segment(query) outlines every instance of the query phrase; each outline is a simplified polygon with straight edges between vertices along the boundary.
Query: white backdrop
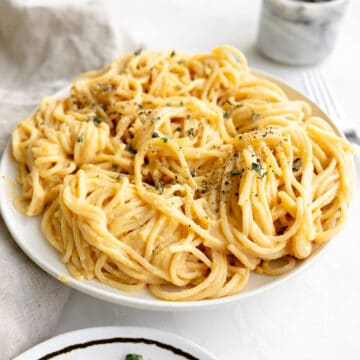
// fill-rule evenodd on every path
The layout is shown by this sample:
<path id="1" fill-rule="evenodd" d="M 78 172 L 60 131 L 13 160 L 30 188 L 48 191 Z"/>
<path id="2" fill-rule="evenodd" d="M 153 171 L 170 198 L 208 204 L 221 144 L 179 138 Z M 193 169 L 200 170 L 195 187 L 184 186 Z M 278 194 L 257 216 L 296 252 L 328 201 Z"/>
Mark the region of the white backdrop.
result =
<path id="1" fill-rule="evenodd" d="M 245 300 L 235 305 L 230 305 L 214 310 L 196 313 L 163 313 L 137 310 L 105 303 L 73 291 L 57 329 L 57 333 L 85 327 L 105 325 L 133 325 L 153 327 L 168 330 L 189 338 L 209 349 L 222 360 L 233 359 L 259 360 L 336 359 L 358 359 L 360 355 L 360 302 L 359 259 L 360 247 L 357 224 L 360 206 L 358 201 L 354 206 L 352 219 L 342 234 L 323 257 L 306 272 L 290 282 L 256 297 Z M 137 0 L 116 2 L 108 0 L 106 4 L 114 22 L 118 27 L 128 29 L 137 41 L 148 48 L 163 49 L 177 48 L 190 51 L 205 51 L 216 45 L 225 43 L 238 46 L 248 58 L 251 66 L 270 72 L 285 79 L 302 90 L 301 74 L 304 68 L 286 67 L 261 58 L 254 46 L 261 1 L 257 0 L 217 1 L 212 0 L 190 1 L 144 1 Z M 360 76 L 358 61 L 360 54 L 360 42 L 357 38 L 360 32 L 360 1 L 351 1 L 339 37 L 336 50 L 322 66 L 332 88 L 348 116 L 359 123 L 358 103 L 359 91 L 357 86 Z"/>

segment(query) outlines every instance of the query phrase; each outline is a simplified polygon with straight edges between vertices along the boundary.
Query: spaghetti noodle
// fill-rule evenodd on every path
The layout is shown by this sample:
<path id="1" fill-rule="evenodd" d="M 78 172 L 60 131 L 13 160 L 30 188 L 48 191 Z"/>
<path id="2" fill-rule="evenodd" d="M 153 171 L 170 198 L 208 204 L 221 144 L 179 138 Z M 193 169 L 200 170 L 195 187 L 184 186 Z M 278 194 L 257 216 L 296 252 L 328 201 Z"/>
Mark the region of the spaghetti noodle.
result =
<path id="1" fill-rule="evenodd" d="M 45 98 L 34 114 L 17 126 L 12 135 L 12 152 L 20 167 L 19 182 L 22 187 L 22 197 L 16 201 L 18 209 L 30 216 L 43 214 L 42 228 L 46 238 L 61 254 L 72 275 L 79 279 L 96 279 L 105 284 L 126 291 L 136 291 L 147 286 L 156 297 L 172 301 L 200 300 L 238 294 L 247 283 L 251 271 L 273 275 L 279 275 L 292 269 L 298 261 L 308 257 L 340 229 L 344 221 L 353 186 L 352 149 L 346 140 L 337 135 L 326 121 L 313 115 L 310 105 L 303 101 L 291 101 L 277 85 L 250 73 L 245 57 L 234 48 L 223 46 L 214 49 L 210 54 L 190 55 L 173 51 L 165 52 L 139 51 L 123 55 L 102 70 L 81 75 L 73 82 L 69 96 L 61 99 Z"/>

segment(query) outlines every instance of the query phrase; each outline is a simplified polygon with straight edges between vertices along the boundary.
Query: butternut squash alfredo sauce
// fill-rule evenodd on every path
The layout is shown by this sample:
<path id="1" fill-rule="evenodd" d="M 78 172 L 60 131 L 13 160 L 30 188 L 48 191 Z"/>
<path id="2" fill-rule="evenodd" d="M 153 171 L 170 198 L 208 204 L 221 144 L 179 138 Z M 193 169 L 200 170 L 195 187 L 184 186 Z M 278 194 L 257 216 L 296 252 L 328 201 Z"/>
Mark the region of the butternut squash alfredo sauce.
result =
<path id="1" fill-rule="evenodd" d="M 250 73 L 244 55 L 234 48 L 222 45 L 208 54 L 190 55 L 174 51 L 156 52 L 139 50 L 121 56 L 102 70 L 81 75 L 73 82 L 70 96 L 62 99 L 45 98 L 36 112 L 17 126 L 12 135 L 12 152 L 20 167 L 19 182 L 22 187 L 22 197 L 16 200 L 17 207 L 28 216 L 43 214 L 42 228 L 46 238 L 61 254 L 72 275 L 79 279 L 95 279 L 107 285 L 126 291 L 136 291 L 146 287 L 158 298 L 173 301 L 197 300 L 222 297 L 238 293 L 245 287 L 251 271 L 273 275 L 279 275 L 292 269 L 297 261 L 308 257 L 340 229 L 344 221 L 353 186 L 352 148 L 347 141 L 337 135 L 326 121 L 313 115 L 310 105 L 303 101 L 290 101 L 277 85 Z"/>

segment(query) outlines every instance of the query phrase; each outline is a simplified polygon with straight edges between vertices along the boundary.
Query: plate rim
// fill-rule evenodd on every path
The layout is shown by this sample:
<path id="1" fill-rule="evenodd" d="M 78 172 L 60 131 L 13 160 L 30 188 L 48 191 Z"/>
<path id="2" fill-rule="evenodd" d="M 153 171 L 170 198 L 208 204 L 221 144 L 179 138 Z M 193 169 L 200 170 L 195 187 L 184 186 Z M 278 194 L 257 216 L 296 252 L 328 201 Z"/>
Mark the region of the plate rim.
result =
<path id="1" fill-rule="evenodd" d="M 206 349 L 195 342 L 171 331 L 167 331 L 155 328 L 134 326 L 96 326 L 94 327 L 84 328 L 71 331 L 56 335 L 37 344 L 15 357 L 14 360 L 26 360 L 35 356 L 40 356 L 42 357 L 51 355 L 56 352 L 61 352 L 71 346 L 75 346 L 85 344 L 94 341 L 99 341 L 125 337 L 130 338 L 142 338 L 159 342 L 165 345 L 175 348 L 195 357 L 206 356 L 206 360 L 217 360 L 217 357 Z M 81 342 L 76 340 L 81 337 Z M 62 354 L 60 353 L 55 357 Z"/>
<path id="2" fill-rule="evenodd" d="M 308 258 L 291 271 L 281 276 L 275 277 L 272 282 L 248 291 L 221 298 L 209 299 L 194 301 L 181 301 L 175 302 L 158 299 L 154 297 L 150 299 L 145 299 L 128 296 L 126 292 L 119 291 L 116 293 L 110 293 L 106 288 L 114 289 L 105 285 L 106 289 L 95 288 L 86 280 L 81 281 L 74 278 L 68 273 L 61 273 L 54 268 L 52 264 L 48 264 L 47 260 L 37 256 L 37 254 L 31 251 L 31 246 L 27 246 L 27 243 L 18 237 L 11 225 L 11 220 L 6 207 L 6 201 L 0 195 L 0 213 L 9 232 L 16 243 L 29 258 L 42 269 L 57 280 L 73 288 L 90 296 L 112 303 L 137 308 L 160 311 L 173 311 L 206 310 L 231 303 L 238 302 L 267 291 L 283 284 L 299 275 L 304 271 L 308 269 L 327 252 L 339 235 L 338 233 L 327 243 L 322 246 Z M 261 70 L 250 68 L 251 73 L 276 83 L 285 93 L 291 92 L 295 95 L 297 100 L 304 100 L 310 103 L 312 109 L 317 111 L 324 118 L 327 123 L 331 125 L 338 135 L 344 137 L 343 133 L 338 127 L 330 118 L 323 109 L 301 92 L 284 81 L 275 76 Z M 10 138 L 1 156 L 0 165 L 0 177 L 3 173 L 3 168 L 8 156 L 13 163 L 14 161 L 10 152 L 10 147 L 11 141 Z M 69 84 L 51 96 L 55 97 L 71 89 Z M 351 210 L 351 203 L 348 209 Z M 0 193 L 4 190 L 0 188 Z"/>

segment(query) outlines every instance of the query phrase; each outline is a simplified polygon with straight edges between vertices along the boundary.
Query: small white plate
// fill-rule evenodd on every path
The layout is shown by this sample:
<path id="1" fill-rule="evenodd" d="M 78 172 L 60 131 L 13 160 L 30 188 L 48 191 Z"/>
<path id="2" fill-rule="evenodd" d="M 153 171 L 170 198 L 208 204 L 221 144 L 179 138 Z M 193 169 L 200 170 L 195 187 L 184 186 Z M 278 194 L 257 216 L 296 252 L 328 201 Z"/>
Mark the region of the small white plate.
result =
<path id="1" fill-rule="evenodd" d="M 127 354 L 138 354 L 143 356 L 143 360 L 216 360 L 216 358 L 198 345 L 186 339 L 174 334 L 154 329 L 147 328 L 127 327 L 98 327 L 79 330 L 63 334 L 50 339 L 30 349 L 13 360 L 43 360 L 48 359 L 65 360 L 83 360 L 96 359 L 119 360 L 125 360 Z"/>
<path id="2" fill-rule="evenodd" d="M 223 298 L 197 301 L 173 302 L 160 300 L 154 297 L 146 290 L 135 294 L 123 292 L 100 283 L 94 280 L 80 281 L 73 278 L 69 273 L 59 254 L 44 237 L 41 231 L 41 216 L 33 217 L 24 216 L 15 209 L 13 204 L 14 194 L 19 190 L 16 184 L 16 164 L 10 153 L 10 146 L 8 146 L 3 153 L 0 165 L 0 210 L 11 235 L 26 254 L 38 265 L 51 275 L 68 285 L 87 294 L 106 301 L 138 308 L 169 311 L 203 309 L 241 300 L 260 293 L 292 278 L 317 260 L 335 239 L 331 241 L 319 251 L 304 262 L 300 263 L 290 272 L 281 276 L 275 277 L 252 273 L 249 282 L 244 290 L 239 294 Z M 314 114 L 322 116 L 331 125 L 337 133 L 342 134 L 335 125 L 321 109 L 300 93 L 274 77 L 257 71 L 253 72 L 276 83 L 286 92 L 290 99 L 304 99 L 312 104 Z M 69 87 L 54 95 L 59 97 L 68 95 Z M 359 174 L 358 162 L 357 165 L 357 173 Z M 336 237 L 341 239 L 341 233 Z M 358 182 L 355 187 L 360 187 Z"/>

